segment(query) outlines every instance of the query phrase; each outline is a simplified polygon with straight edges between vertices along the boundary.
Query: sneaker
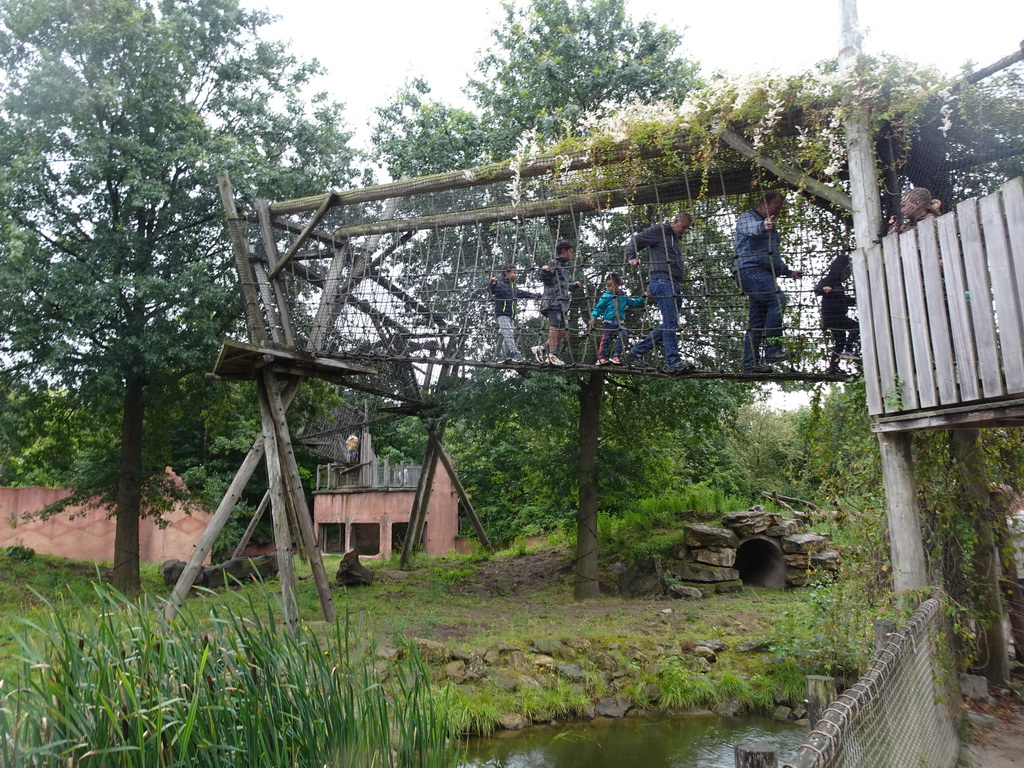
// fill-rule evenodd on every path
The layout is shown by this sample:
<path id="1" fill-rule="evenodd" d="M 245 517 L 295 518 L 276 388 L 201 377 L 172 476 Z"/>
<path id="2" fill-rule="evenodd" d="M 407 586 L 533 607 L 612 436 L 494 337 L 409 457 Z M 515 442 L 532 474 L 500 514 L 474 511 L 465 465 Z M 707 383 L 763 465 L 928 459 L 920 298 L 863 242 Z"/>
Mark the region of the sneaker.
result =
<path id="1" fill-rule="evenodd" d="M 597 365 L 605 365 L 609 363 L 609 360 L 606 358 L 598 358 L 596 362 Z"/>
<path id="2" fill-rule="evenodd" d="M 523 363 L 527 362 L 525 357 L 521 353 L 517 353 L 512 356 L 511 361 L 514 363 Z"/>
<path id="3" fill-rule="evenodd" d="M 843 352 L 838 355 L 839 359 L 854 362 L 861 362 L 861 357 L 853 353 L 847 352 Z"/>
<path id="4" fill-rule="evenodd" d="M 531 347 L 531 351 L 535 357 L 537 362 L 541 364 L 546 364 L 548 361 L 548 353 L 546 347 L 542 344 Z"/>
<path id="5" fill-rule="evenodd" d="M 548 363 L 555 366 L 565 366 L 566 364 L 560 357 L 556 352 L 552 351 L 548 353 L 547 360 Z"/>
<path id="6" fill-rule="evenodd" d="M 767 352 L 763 356 L 763 361 L 766 363 L 775 363 L 784 362 L 790 360 L 790 355 L 788 352 L 781 350 L 777 350 L 779 351 Z"/>
<path id="7" fill-rule="evenodd" d="M 749 373 L 756 373 L 760 374 L 767 373 L 773 373 L 774 369 L 769 365 L 761 363 L 743 367 L 743 371 Z"/>
<path id="8" fill-rule="evenodd" d="M 697 369 L 696 364 L 691 361 L 685 359 L 681 359 L 675 363 L 666 365 L 662 368 L 662 372 L 670 374 L 685 373 L 693 371 Z"/>
<path id="9" fill-rule="evenodd" d="M 651 367 L 644 359 L 643 355 L 637 354 L 630 351 L 627 355 L 628 364 L 633 367 L 641 369 L 648 369 Z"/>
<path id="10" fill-rule="evenodd" d="M 496 363 L 501 364 L 505 362 L 505 359 L 503 355 L 498 355 L 495 360 Z"/>
<path id="11" fill-rule="evenodd" d="M 619 355 L 615 355 L 608 360 L 611 364 L 616 365 L 621 365 L 622 363 L 621 357 Z"/>

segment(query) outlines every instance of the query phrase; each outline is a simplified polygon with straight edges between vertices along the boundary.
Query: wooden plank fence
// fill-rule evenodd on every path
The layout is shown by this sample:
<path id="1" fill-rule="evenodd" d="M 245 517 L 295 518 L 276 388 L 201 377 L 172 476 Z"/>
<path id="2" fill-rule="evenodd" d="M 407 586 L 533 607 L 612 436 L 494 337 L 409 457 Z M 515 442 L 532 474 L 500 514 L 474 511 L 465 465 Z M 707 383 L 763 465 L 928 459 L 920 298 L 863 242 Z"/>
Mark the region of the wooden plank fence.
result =
<path id="1" fill-rule="evenodd" d="M 921 222 L 916 230 L 884 237 L 881 242 L 856 251 L 853 260 L 864 353 L 864 370 L 869 411 L 877 431 L 964 426 L 1024 423 L 1024 196 L 1024 178 L 1017 177 L 989 196 L 965 200 L 944 216 Z"/>

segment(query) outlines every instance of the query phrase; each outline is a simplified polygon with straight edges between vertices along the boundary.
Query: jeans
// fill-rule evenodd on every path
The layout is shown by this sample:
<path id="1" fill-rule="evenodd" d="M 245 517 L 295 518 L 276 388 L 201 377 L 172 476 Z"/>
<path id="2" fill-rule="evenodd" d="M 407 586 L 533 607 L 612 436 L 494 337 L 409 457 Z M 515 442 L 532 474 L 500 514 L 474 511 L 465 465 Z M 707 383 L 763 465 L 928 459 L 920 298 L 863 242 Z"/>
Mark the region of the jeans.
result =
<path id="1" fill-rule="evenodd" d="M 661 343 L 664 348 L 666 365 L 672 365 L 680 362 L 678 343 L 679 312 L 682 306 L 682 297 L 679 283 L 669 279 L 658 278 L 649 280 L 648 289 L 661 314 L 661 324 L 630 350 L 630 354 L 641 356 L 654 348 L 655 344 Z"/>
<path id="2" fill-rule="evenodd" d="M 844 316 L 824 317 L 823 322 L 824 327 L 831 332 L 834 343 L 834 347 L 831 359 L 831 367 L 838 365 L 839 355 L 845 352 L 854 353 L 859 346 L 859 323 L 851 317 Z"/>
<path id="3" fill-rule="evenodd" d="M 782 325 L 782 317 L 787 301 L 787 295 L 777 288 L 774 275 L 769 271 L 758 268 L 740 269 L 738 275 L 739 285 L 748 298 L 748 326 L 744 339 L 743 367 L 750 367 L 760 363 L 762 344 L 768 343 L 764 350 L 766 355 L 771 356 L 782 353 L 780 342 L 783 330 Z"/>
<path id="4" fill-rule="evenodd" d="M 500 351 L 498 356 L 509 358 L 520 353 L 519 352 L 515 342 L 513 323 L 512 318 L 504 315 L 498 315 L 497 318 L 501 339 L 499 347 Z"/>
<path id="5" fill-rule="evenodd" d="M 608 359 L 612 357 L 621 355 L 623 349 L 628 341 L 627 332 L 616 323 L 611 321 L 602 321 L 602 336 L 598 351 L 598 359 Z"/>

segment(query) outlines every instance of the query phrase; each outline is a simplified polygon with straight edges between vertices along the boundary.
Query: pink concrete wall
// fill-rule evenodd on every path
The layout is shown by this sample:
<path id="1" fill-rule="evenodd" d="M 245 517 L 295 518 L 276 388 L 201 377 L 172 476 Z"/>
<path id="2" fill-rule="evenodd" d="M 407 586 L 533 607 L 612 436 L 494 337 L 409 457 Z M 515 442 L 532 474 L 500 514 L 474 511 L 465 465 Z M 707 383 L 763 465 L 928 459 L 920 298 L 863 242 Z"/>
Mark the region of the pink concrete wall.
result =
<path id="1" fill-rule="evenodd" d="M 115 520 L 108 519 L 109 509 L 76 510 L 76 515 L 72 520 L 67 513 L 52 516 L 46 521 L 22 519 L 23 514 L 33 512 L 70 494 L 69 490 L 34 487 L 20 488 L 0 488 L 0 548 L 18 544 L 31 548 L 40 553 L 61 556 L 77 560 L 112 561 L 114 550 Z M 140 520 L 140 559 L 144 562 L 161 562 L 168 559 L 186 560 L 210 520 L 210 515 L 202 511 L 187 514 L 180 508 L 176 507 L 164 517 L 170 523 L 163 529 L 150 520 Z"/>
<path id="2" fill-rule="evenodd" d="M 380 556 L 387 557 L 392 551 L 392 524 L 409 522 L 415 490 L 347 489 L 342 491 L 328 491 L 315 493 L 313 513 L 316 537 L 320 542 L 320 525 L 326 523 L 343 523 L 346 527 L 346 542 L 351 540 L 351 523 L 377 523 L 380 528 Z M 454 548 L 458 530 L 458 498 L 450 479 L 442 465 L 438 462 L 427 510 L 424 549 L 429 555 L 442 556 Z"/>

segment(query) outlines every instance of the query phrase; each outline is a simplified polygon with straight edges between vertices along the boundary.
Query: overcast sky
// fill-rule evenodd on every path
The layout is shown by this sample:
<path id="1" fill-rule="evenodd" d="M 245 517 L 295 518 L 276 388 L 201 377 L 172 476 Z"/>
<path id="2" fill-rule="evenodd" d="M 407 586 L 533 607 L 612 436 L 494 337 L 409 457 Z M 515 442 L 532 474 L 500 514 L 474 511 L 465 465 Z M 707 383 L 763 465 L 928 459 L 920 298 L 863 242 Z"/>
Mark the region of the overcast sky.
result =
<path id="1" fill-rule="evenodd" d="M 265 8 L 281 19 L 270 31 L 277 39 L 290 40 L 300 57 L 319 59 L 329 74 L 318 86 L 346 105 L 349 123 L 357 132 L 357 142 L 366 144 L 373 108 L 382 105 L 411 77 L 424 77 L 439 100 L 463 104 L 461 89 L 472 72 L 479 51 L 489 46 L 490 32 L 502 19 L 500 0 L 389 0 L 385 2 L 304 0 L 243 0 L 253 8 Z M 651 18 L 683 34 L 682 53 L 700 63 L 705 74 L 719 70 L 744 75 L 767 67 L 794 73 L 838 54 L 838 0 L 721 0 L 714 2 L 676 0 L 625 0 L 633 19 Z M 887 52 L 953 73 L 967 60 L 985 66 L 1015 51 L 1024 37 L 1024 0 L 859 0 L 858 13 L 867 53 Z"/>

